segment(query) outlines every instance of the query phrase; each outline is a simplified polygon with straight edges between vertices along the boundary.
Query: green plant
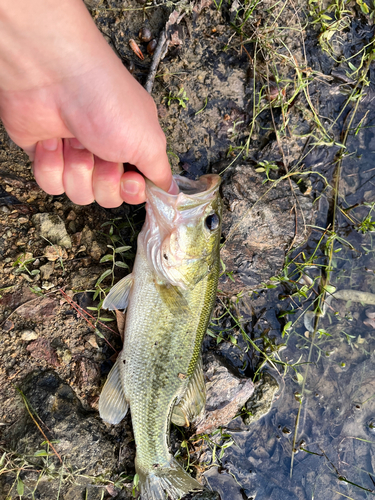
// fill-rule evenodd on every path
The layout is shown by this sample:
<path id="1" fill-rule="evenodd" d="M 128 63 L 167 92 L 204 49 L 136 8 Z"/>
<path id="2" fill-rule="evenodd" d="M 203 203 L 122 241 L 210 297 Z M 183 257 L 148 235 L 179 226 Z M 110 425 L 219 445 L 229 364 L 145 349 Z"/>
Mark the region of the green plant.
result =
<path id="1" fill-rule="evenodd" d="M 94 293 L 93 300 L 99 299 L 97 306 L 90 306 L 86 309 L 97 312 L 97 321 L 109 322 L 113 321 L 113 317 L 106 317 L 101 315 L 101 310 L 105 297 L 113 285 L 114 283 L 116 269 L 128 269 L 129 267 L 125 260 L 126 259 L 132 260 L 134 256 L 130 251 L 132 247 L 126 244 L 120 235 L 122 229 L 126 226 L 132 227 L 130 221 L 126 224 L 123 222 L 118 223 L 121 219 L 117 218 L 102 224 L 102 228 L 108 228 L 108 232 L 103 234 L 112 242 L 106 246 L 111 251 L 100 259 L 100 263 L 103 264 L 110 263 L 110 267 L 103 271 L 95 283 L 94 290 L 90 290 Z M 103 286 L 103 282 L 109 277 L 112 279 L 109 285 Z M 97 336 L 102 336 L 102 334 L 96 329 Z"/>
<path id="2" fill-rule="evenodd" d="M 173 101 L 178 101 L 179 106 L 180 106 L 185 109 L 187 107 L 186 104 L 189 100 L 187 96 L 186 92 L 183 87 L 181 87 L 178 92 L 179 93 L 175 94 L 171 91 L 170 90 L 168 96 L 164 97 L 162 101 L 167 101 L 167 105 L 170 106 Z"/>
<path id="3" fill-rule="evenodd" d="M 263 173 L 263 171 L 266 175 L 266 179 L 263 182 L 263 184 L 267 182 L 268 181 L 273 182 L 273 178 L 272 180 L 269 175 L 271 171 L 278 171 L 279 167 L 275 164 L 271 162 L 265 161 L 261 161 L 257 163 L 259 166 L 255 169 L 257 173 L 258 172 Z"/>

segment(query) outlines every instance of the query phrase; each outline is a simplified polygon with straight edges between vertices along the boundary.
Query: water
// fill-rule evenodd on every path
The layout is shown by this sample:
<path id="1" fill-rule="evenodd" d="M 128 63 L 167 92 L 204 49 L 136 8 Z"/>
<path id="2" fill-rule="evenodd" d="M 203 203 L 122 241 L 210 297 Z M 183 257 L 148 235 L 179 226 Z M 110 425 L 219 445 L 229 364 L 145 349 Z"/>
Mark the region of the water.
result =
<path id="1" fill-rule="evenodd" d="M 268 365 L 268 369 L 281 383 L 280 393 L 269 414 L 245 430 L 229 431 L 236 444 L 227 449 L 219 467 L 212 467 L 205 475 L 212 488 L 218 490 L 224 499 L 274 500 L 355 499 L 373 498 L 375 491 L 375 321 L 371 325 L 371 312 L 375 311 L 375 306 L 354 302 L 333 299 L 319 325 L 320 332 L 315 337 L 307 330 L 301 315 L 312 300 L 280 299 L 291 293 L 292 287 L 280 286 L 275 290 L 262 291 L 257 297 L 240 299 L 237 312 L 245 318 L 251 304 L 257 321 L 264 318 L 264 324 L 276 338 L 276 343 L 286 342 L 286 348 L 280 352 L 280 360 L 288 363 L 289 367 L 285 374 L 282 364 L 277 365 L 277 371 Z M 375 99 L 373 70 L 369 70 L 370 84 L 356 114 L 347 142 L 347 155 L 342 161 L 338 206 L 335 230 L 337 237 L 335 242 L 330 283 L 339 290 L 346 289 L 375 293 L 374 227 L 370 223 L 375 217 L 369 204 L 375 202 Z M 318 246 L 315 266 L 303 268 L 313 278 L 318 276 L 320 267 L 328 265 L 328 257 L 323 253 L 328 236 L 322 235 L 332 219 L 332 190 L 325 188 L 320 176 L 311 176 L 318 210 L 316 225 L 324 229 L 314 229 L 306 245 L 294 253 L 294 257 L 304 250 L 307 260 Z M 316 149 L 304 159 L 307 169 L 314 169 L 326 176 L 331 182 L 339 147 Z M 332 83 L 328 89 L 322 91 L 323 96 L 320 113 L 330 123 L 339 114 L 345 99 L 342 83 Z M 348 108 L 332 127 L 332 134 L 338 141 L 348 123 L 353 108 Z M 283 340 L 281 333 L 287 319 L 294 322 L 288 334 Z M 358 230 L 362 221 L 369 216 L 369 224 L 364 234 Z M 277 320 L 281 311 L 290 310 L 293 306 L 296 313 Z M 293 440 L 296 432 L 294 460 L 292 466 Z M 299 402 L 302 395 L 301 412 L 297 423 Z M 364 127 L 355 133 L 362 118 Z M 295 273 L 293 279 L 298 280 L 302 274 Z M 244 321 L 244 328 L 252 331 L 248 324 Z M 300 254 L 296 259 L 300 264 L 303 260 Z M 314 288 L 318 290 L 318 281 Z"/>

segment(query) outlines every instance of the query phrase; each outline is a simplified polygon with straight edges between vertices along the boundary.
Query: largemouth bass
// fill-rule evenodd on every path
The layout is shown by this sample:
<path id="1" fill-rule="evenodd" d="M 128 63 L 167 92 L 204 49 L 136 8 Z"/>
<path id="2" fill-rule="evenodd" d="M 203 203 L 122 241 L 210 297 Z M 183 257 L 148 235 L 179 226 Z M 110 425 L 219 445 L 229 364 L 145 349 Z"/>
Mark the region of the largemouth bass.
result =
<path id="1" fill-rule="evenodd" d="M 100 415 L 104 421 L 115 424 L 121 421 L 130 407 L 136 447 L 135 464 L 142 500 L 178 500 L 191 491 L 203 490 L 202 486 L 187 474 L 170 453 L 168 447 L 170 422 L 187 426 L 201 411 L 205 404 L 205 388 L 202 369 L 201 344 L 209 322 L 216 295 L 219 270 L 219 251 L 222 205 L 219 193 L 220 177 L 216 175 L 205 175 L 195 182 L 175 175 L 180 192 L 176 195 L 168 194 L 146 180 L 146 220 L 138 239 L 138 246 L 133 271 L 112 288 L 102 306 L 108 309 L 127 309 L 123 348 L 105 383 L 99 402 Z"/>

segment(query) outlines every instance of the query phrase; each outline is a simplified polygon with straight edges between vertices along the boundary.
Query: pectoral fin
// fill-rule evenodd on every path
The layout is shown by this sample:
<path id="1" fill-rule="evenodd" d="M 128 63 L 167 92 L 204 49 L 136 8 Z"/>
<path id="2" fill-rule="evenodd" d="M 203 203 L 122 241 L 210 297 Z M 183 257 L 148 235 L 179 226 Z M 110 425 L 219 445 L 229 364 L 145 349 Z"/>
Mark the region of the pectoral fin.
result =
<path id="1" fill-rule="evenodd" d="M 197 364 L 188 384 L 185 394 L 179 403 L 174 407 L 171 419 L 174 424 L 181 426 L 188 426 L 201 412 L 205 405 L 206 399 L 206 392 L 203 374 L 202 359 L 200 355 Z"/>
<path id="2" fill-rule="evenodd" d="M 132 273 L 122 279 L 115 285 L 114 285 L 105 299 L 102 308 L 110 310 L 125 310 L 128 305 L 129 294 L 133 283 L 133 277 Z"/>
<path id="3" fill-rule="evenodd" d="M 106 422 L 113 424 L 119 423 L 125 416 L 128 410 L 128 404 L 126 401 L 122 386 L 119 365 L 120 361 L 118 357 L 108 376 L 99 399 L 99 412 L 102 419 Z"/>

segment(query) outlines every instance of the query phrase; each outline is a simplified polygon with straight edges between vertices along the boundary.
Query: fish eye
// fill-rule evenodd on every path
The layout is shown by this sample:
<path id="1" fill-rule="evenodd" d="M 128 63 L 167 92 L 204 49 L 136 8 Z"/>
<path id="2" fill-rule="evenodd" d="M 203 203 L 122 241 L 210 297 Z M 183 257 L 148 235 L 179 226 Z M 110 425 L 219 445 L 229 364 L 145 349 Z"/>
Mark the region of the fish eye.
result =
<path id="1" fill-rule="evenodd" d="M 220 220 L 218 215 L 214 213 L 210 215 L 205 219 L 205 224 L 207 228 L 211 231 L 212 231 L 216 230 L 219 226 Z"/>

